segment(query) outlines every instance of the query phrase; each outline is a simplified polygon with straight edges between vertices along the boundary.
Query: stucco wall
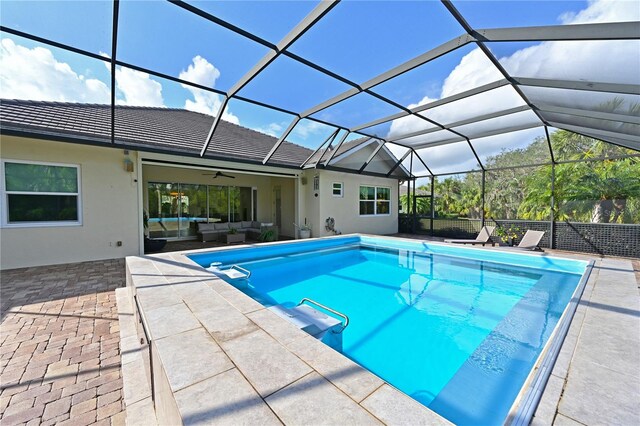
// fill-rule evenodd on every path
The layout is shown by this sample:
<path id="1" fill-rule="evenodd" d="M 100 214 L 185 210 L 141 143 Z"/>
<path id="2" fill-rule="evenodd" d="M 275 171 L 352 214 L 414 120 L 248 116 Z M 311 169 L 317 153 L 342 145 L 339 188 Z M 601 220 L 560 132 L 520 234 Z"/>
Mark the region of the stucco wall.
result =
<path id="1" fill-rule="evenodd" d="M 306 224 L 312 227 L 311 236 L 316 237 L 324 235 L 320 233 L 320 191 L 314 190 L 314 176 L 320 172 L 312 169 L 304 172 L 302 176 L 305 180 L 305 185 L 300 184 L 301 192 L 300 200 L 301 204 L 301 214 L 299 219 L 299 225 Z"/>
<path id="2" fill-rule="evenodd" d="M 4 269 L 114 258 L 139 254 L 139 227 L 136 173 L 130 173 L 124 170 L 124 154 L 122 150 L 13 137 L 1 136 L 1 155 L 4 160 L 28 160 L 81 165 L 82 225 L 61 227 L 27 227 L 15 228 L 5 227 L 0 230 L 0 267 Z M 129 157 L 135 164 L 137 157 L 133 151 Z M 116 241 L 122 241 L 122 246 L 117 246 Z"/>
<path id="3" fill-rule="evenodd" d="M 335 218 L 335 228 L 345 234 L 350 233 L 391 234 L 398 232 L 398 180 L 361 175 L 334 172 L 323 170 L 320 173 L 319 210 L 319 224 L 314 229 L 320 232 L 314 232 L 314 236 L 332 235 L 325 230 L 325 220 L 329 217 Z M 391 193 L 390 214 L 385 216 L 360 216 L 359 209 L 359 185 L 390 187 Z M 344 186 L 343 197 L 333 197 L 332 192 L 332 182 L 342 182 Z"/>
<path id="4" fill-rule="evenodd" d="M 2 136 L 1 158 L 73 164 L 80 165 L 83 225 L 60 227 L 46 227 L 42 226 L 14 228 L 7 227 L 0 229 L 0 268 L 4 269 L 114 258 L 140 254 L 140 211 L 147 181 L 197 183 L 258 187 L 258 221 L 274 222 L 274 185 L 280 185 L 282 192 L 282 236 L 297 236 L 292 222 L 311 224 L 313 237 L 329 235 L 324 227 L 325 219 L 330 216 L 336 219 L 336 228 L 345 233 L 359 232 L 377 234 L 389 234 L 397 232 L 398 221 L 397 180 L 319 170 L 309 170 L 302 173 L 306 180 L 306 185 L 289 178 L 228 172 L 237 179 L 220 178 L 213 180 L 201 170 L 150 165 L 143 165 L 142 194 L 138 195 L 138 154 L 130 151 L 129 158 L 137 165 L 134 173 L 125 171 L 123 150 L 7 136 Z M 391 213 L 386 216 L 367 217 L 359 215 L 358 193 L 360 184 L 385 186 L 391 189 Z M 192 164 L 201 163 L 210 167 L 214 165 L 211 161 L 156 154 L 143 153 L 140 157 L 155 160 L 177 161 Z M 301 171 L 246 165 L 241 165 L 250 171 L 263 172 L 280 172 L 295 175 Z M 332 182 L 344 182 L 344 198 L 332 197 Z M 313 179 L 316 174 L 320 177 L 319 190 L 314 190 Z M 224 163 L 230 168 L 234 163 Z M 122 247 L 116 244 L 122 240 Z M 296 207 L 296 197 L 300 204 Z"/>
<path id="5" fill-rule="evenodd" d="M 391 234 L 398 232 L 398 180 L 361 175 L 350 174 L 332 171 L 309 169 L 302 174 L 302 178 L 306 178 L 306 184 L 299 186 L 300 208 L 300 222 L 304 224 L 305 218 L 312 229 L 312 237 L 319 237 L 333 234 L 325 230 L 325 220 L 329 217 L 335 218 L 335 228 L 345 234 L 350 233 Z M 390 215 L 385 216 L 359 216 L 359 185 L 379 186 L 390 187 L 391 193 Z M 332 182 L 343 182 L 344 194 L 342 198 L 332 196 Z M 314 175 L 319 175 L 319 190 L 314 190 Z"/>

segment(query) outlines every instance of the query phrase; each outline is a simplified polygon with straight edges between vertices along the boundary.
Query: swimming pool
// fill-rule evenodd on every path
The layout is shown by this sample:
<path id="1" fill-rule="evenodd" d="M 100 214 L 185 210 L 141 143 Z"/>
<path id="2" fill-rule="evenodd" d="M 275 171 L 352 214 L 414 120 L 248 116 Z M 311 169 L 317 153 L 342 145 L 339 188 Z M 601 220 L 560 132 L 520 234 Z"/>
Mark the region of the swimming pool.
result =
<path id="1" fill-rule="evenodd" d="M 504 421 L 571 299 L 584 279 L 588 262 L 411 241 L 361 236 L 351 236 L 252 248 L 237 249 L 190 255 L 192 260 L 204 267 L 219 261 L 225 266 L 238 265 L 252 272 L 249 280 L 227 280 L 264 305 L 296 306 L 303 298 L 310 298 L 347 315 L 351 322 L 342 334 L 342 353 L 442 416 L 457 424 L 498 424 Z"/>

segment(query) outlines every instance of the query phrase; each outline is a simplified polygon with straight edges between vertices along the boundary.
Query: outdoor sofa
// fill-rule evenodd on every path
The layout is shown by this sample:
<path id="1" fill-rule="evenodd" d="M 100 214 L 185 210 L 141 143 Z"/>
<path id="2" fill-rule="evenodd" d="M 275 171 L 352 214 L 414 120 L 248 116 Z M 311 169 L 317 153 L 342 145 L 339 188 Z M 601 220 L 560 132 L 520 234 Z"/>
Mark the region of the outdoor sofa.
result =
<path id="1" fill-rule="evenodd" d="M 210 241 L 216 241 L 220 240 L 222 235 L 228 234 L 231 228 L 235 229 L 239 233 L 244 233 L 253 239 L 257 239 L 260 235 L 263 229 L 263 225 L 257 221 L 244 221 L 240 222 L 219 222 L 213 223 L 197 222 L 197 233 L 199 240 L 203 242 Z"/>

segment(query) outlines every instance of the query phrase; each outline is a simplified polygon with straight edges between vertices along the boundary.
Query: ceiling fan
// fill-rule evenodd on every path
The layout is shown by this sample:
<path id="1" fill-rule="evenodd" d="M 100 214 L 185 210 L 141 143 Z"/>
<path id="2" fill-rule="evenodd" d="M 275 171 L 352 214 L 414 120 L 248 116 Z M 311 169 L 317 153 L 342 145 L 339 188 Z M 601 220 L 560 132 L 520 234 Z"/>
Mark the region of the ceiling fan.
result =
<path id="1" fill-rule="evenodd" d="M 208 175 L 212 176 L 212 180 L 213 179 L 220 177 L 225 177 L 235 179 L 235 176 L 229 175 L 224 173 L 220 171 L 218 171 L 214 173 L 203 173 L 204 176 Z"/>

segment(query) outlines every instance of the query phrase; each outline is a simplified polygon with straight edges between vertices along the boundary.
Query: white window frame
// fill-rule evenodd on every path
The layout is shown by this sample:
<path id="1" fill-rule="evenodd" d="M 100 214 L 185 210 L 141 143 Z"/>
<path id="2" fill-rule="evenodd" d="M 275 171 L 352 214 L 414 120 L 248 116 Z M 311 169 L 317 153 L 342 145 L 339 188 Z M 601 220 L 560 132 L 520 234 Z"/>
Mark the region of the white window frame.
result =
<path id="1" fill-rule="evenodd" d="M 2 228 L 23 228 L 46 227 L 59 227 L 82 226 L 83 223 L 81 177 L 81 168 L 79 164 L 74 164 L 13 159 L 3 159 L 0 163 L 0 183 L 1 187 L 0 208 L 3 213 L 0 224 Z M 16 163 L 33 165 L 54 166 L 76 168 L 77 186 L 77 192 L 73 193 L 61 192 L 43 192 L 21 191 L 7 191 L 5 179 L 5 163 Z M 27 195 L 52 195 L 77 196 L 77 205 L 78 219 L 75 221 L 49 221 L 21 222 L 9 223 L 8 197 L 10 194 Z"/>
<path id="2" fill-rule="evenodd" d="M 339 198 L 343 198 L 344 196 L 344 183 L 342 182 L 332 182 L 332 188 L 331 192 L 333 197 Z M 339 194 L 337 194 L 335 193 L 336 189 L 339 189 Z M 339 185 L 339 188 L 336 188 L 336 185 Z"/>
<path id="3" fill-rule="evenodd" d="M 360 184 L 358 189 L 358 209 L 359 217 L 378 217 L 391 216 L 392 207 L 391 202 L 391 187 L 375 185 L 365 184 Z M 374 200 L 360 200 L 360 187 L 375 188 L 374 195 Z M 360 202 L 364 202 L 373 202 L 374 206 L 374 214 L 362 214 L 360 211 Z M 377 201 L 384 201 L 389 203 L 389 213 L 377 213 Z M 378 200 L 378 189 L 388 189 L 390 195 L 389 200 Z"/>

